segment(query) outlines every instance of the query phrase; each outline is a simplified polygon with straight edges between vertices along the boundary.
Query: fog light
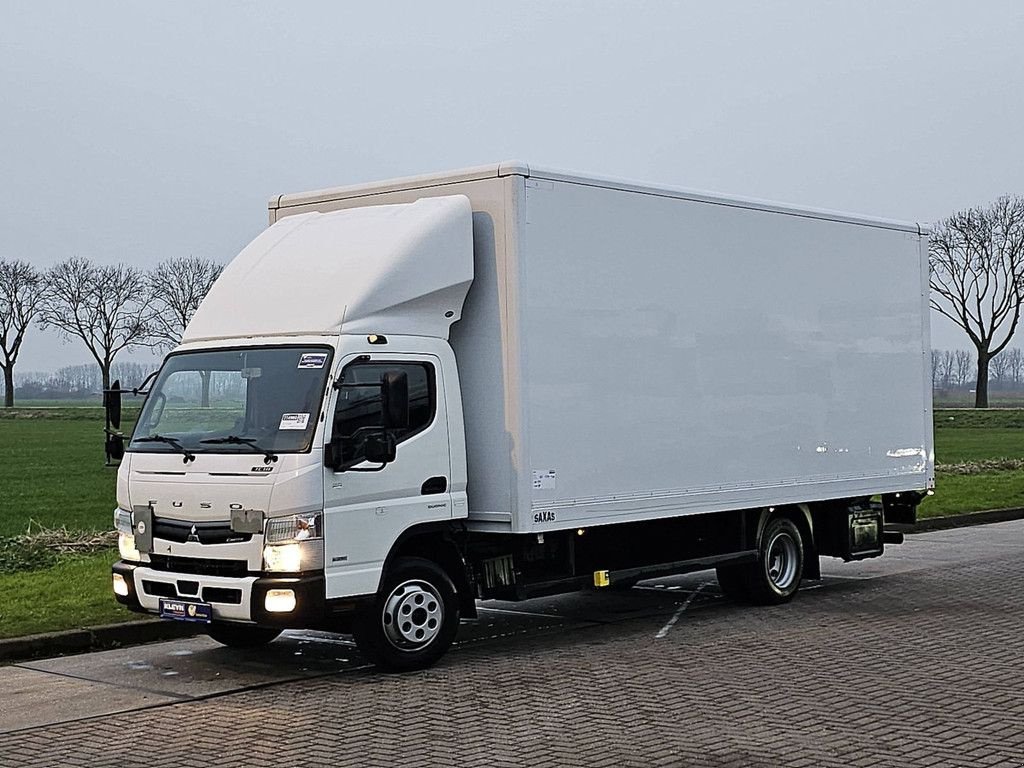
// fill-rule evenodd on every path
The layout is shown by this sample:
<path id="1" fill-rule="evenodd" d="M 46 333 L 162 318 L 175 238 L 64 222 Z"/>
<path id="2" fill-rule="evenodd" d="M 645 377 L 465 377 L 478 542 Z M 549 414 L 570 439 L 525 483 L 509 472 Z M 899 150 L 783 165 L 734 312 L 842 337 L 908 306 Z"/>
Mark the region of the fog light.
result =
<path id="1" fill-rule="evenodd" d="M 281 545 L 269 545 L 264 548 L 264 555 L 265 571 L 295 573 L 301 571 L 301 550 L 298 543 Z"/>
<path id="2" fill-rule="evenodd" d="M 133 535 L 124 533 L 119 533 L 118 538 L 118 547 L 120 555 L 123 560 L 133 561 L 137 562 L 141 560 L 141 554 L 135 544 L 135 539 Z"/>
<path id="3" fill-rule="evenodd" d="M 272 589 L 267 592 L 265 599 L 265 609 L 269 612 L 278 612 L 282 613 L 294 611 L 296 605 L 296 598 L 293 589 Z"/>
<path id="4" fill-rule="evenodd" d="M 114 573 L 112 577 L 113 590 L 116 595 L 126 597 L 129 595 L 129 588 L 127 583 L 122 574 Z"/>

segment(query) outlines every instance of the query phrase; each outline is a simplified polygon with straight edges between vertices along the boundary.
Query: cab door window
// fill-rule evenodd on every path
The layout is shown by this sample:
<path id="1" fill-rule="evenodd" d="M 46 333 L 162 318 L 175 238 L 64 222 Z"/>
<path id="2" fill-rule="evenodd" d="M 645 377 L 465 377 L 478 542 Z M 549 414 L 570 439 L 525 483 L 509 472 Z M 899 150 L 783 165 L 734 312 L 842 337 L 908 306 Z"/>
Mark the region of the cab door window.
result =
<path id="1" fill-rule="evenodd" d="M 436 409 L 435 378 L 433 366 L 429 363 L 411 362 L 355 362 L 343 369 L 335 411 L 333 430 L 334 436 L 343 438 L 341 445 L 341 461 L 345 467 L 361 462 L 365 455 L 365 441 L 368 436 L 383 429 L 381 401 L 381 377 L 388 372 L 402 372 L 407 375 L 410 406 L 408 427 L 391 431 L 398 445 L 425 430 L 432 423 Z"/>

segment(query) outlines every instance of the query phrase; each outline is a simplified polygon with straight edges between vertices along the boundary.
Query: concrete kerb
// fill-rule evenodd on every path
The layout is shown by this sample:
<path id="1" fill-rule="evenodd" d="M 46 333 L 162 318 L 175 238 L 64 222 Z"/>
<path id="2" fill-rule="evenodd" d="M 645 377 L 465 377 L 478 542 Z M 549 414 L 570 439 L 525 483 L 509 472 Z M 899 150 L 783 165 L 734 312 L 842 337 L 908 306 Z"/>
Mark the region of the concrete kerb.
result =
<path id="1" fill-rule="evenodd" d="M 192 636 L 201 632 L 201 628 L 194 624 L 161 620 L 148 619 L 135 621 L 38 634 L 12 638 L 0 639 L 0 664 L 37 658 L 65 655 L 128 646 Z"/>
<path id="2" fill-rule="evenodd" d="M 931 518 L 920 519 L 914 526 L 893 526 L 897 530 L 901 530 L 905 533 L 910 534 L 1003 522 L 1024 519 L 1024 507 L 990 510 L 972 513 Z"/>
<path id="3" fill-rule="evenodd" d="M 122 623 L 39 634 L 14 638 L 0 639 L 0 664 L 37 658 L 87 652 L 187 637 L 202 633 L 202 628 L 194 624 L 153 619 L 147 619 Z M 919 520 L 914 526 L 893 526 L 897 530 L 912 534 L 1024 519 L 1024 508 L 1010 508 Z"/>

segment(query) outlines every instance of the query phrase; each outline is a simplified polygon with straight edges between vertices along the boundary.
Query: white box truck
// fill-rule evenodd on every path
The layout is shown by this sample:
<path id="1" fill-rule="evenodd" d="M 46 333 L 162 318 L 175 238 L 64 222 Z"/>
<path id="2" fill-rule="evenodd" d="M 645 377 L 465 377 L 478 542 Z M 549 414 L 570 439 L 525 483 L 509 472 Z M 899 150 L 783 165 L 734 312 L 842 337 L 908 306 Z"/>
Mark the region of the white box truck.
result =
<path id="1" fill-rule="evenodd" d="M 779 604 L 792 598 L 803 578 L 819 578 L 819 557 L 870 558 L 901 537 L 884 524 L 913 522 L 917 504 L 934 485 L 925 230 L 913 224 L 561 173 L 509 162 L 461 171 L 278 197 L 270 202 L 270 225 L 227 266 L 152 382 L 130 441 L 111 436 L 107 448 L 120 456 L 115 517 L 122 557 L 113 567 L 113 592 L 131 609 L 204 624 L 211 637 L 232 646 L 268 643 L 285 627 L 350 631 L 367 657 L 388 668 L 418 669 L 439 659 L 478 600 L 511 599 L 633 582 L 649 576 L 715 568 L 723 592 L 742 601 Z"/>

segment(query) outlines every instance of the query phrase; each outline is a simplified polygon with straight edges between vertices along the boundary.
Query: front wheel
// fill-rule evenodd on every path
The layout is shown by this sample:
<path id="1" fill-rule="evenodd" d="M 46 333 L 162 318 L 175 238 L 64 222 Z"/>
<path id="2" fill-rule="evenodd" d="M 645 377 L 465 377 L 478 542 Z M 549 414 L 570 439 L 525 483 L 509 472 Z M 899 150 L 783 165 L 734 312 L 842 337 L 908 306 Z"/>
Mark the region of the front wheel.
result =
<path id="1" fill-rule="evenodd" d="M 373 603 L 357 613 L 353 620 L 353 635 L 359 650 L 379 667 L 395 671 L 422 669 L 431 666 L 444 654 L 454 639 L 459 623 L 459 607 L 455 588 L 445 571 L 432 561 L 421 558 L 404 557 L 398 559 L 390 569 Z"/>
<path id="2" fill-rule="evenodd" d="M 213 623 L 207 627 L 206 632 L 210 637 L 223 645 L 234 648 L 253 648 L 262 646 L 270 643 L 280 635 L 281 630 L 259 627 L 243 624 L 221 624 Z"/>

